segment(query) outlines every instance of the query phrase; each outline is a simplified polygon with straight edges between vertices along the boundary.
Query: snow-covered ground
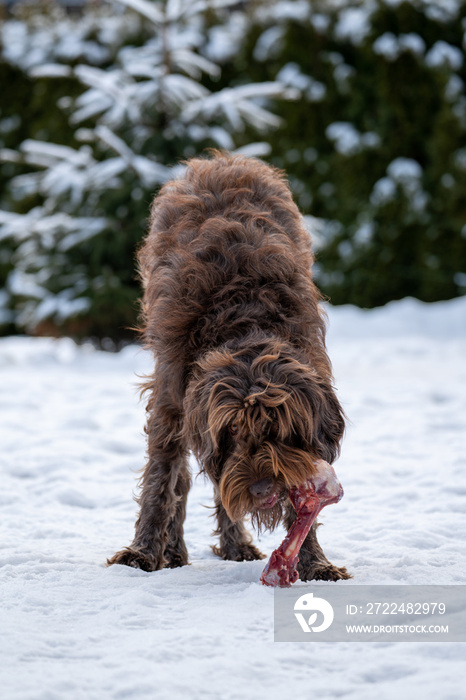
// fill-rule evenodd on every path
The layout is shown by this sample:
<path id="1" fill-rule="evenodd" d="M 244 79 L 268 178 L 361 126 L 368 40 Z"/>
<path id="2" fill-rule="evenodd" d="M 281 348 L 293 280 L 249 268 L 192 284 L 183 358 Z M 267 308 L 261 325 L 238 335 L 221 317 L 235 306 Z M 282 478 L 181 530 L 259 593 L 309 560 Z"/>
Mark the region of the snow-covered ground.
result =
<path id="1" fill-rule="evenodd" d="M 258 584 L 263 562 L 240 563 L 222 562 L 211 553 L 211 490 L 201 477 L 194 481 L 185 530 L 192 563 L 188 568 L 148 573 L 123 567 L 104 568 L 105 558 L 131 540 L 136 509 L 131 497 L 144 456 L 144 408 L 138 400 L 136 373 L 142 374 L 151 368 L 148 355 L 133 346 L 116 355 L 76 347 L 71 340 L 8 338 L 0 340 L 1 541 L 0 546 L 0 695 L 5 700 L 104 700 L 108 698 L 161 699 L 345 698 L 359 700 L 418 698 L 464 699 L 465 645 L 449 643 L 351 643 L 277 644 L 273 642 L 273 591 Z M 329 344 L 340 397 L 351 420 L 337 469 L 346 491 L 344 501 L 324 512 L 320 538 L 327 556 L 335 563 L 347 565 L 355 580 L 331 585 L 351 586 L 358 583 L 465 584 L 466 497 L 466 298 L 428 306 L 408 299 L 368 313 L 349 307 L 330 308 Z M 260 545 L 268 554 L 281 541 L 282 531 L 262 536 Z"/>

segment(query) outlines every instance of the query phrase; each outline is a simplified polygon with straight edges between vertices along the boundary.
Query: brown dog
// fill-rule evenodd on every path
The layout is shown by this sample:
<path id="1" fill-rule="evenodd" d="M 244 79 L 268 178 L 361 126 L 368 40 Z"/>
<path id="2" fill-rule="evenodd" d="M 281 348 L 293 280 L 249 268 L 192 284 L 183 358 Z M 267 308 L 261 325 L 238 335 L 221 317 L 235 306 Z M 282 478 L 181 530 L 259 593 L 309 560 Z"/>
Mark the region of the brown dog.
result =
<path id="1" fill-rule="evenodd" d="M 282 173 L 257 160 L 215 152 L 211 159 L 190 159 L 184 177 L 166 184 L 154 201 L 149 234 L 138 255 L 144 288 L 143 309 L 145 341 L 156 357 L 155 371 L 145 387 L 151 393 L 147 408 L 148 461 L 141 480 L 140 509 L 132 545 L 111 557 L 107 564 L 124 564 L 149 571 L 188 564 L 188 555 L 182 534 L 190 479 L 187 461 L 190 448 L 214 484 L 219 543 L 213 550 L 222 558 L 239 561 L 263 558 L 242 523 L 247 514 L 257 527 L 274 528 L 282 519 L 289 528 L 296 515 L 287 497 L 288 489 L 301 483 L 314 473 L 314 460 L 335 461 L 344 429 L 344 416 L 332 384 L 331 368 L 325 347 L 325 321 L 319 305 L 319 294 L 311 278 L 312 255 L 309 235 Z M 333 567 L 322 552 L 313 527 L 301 550 L 298 570 L 302 580 L 349 578 L 345 568 Z"/>

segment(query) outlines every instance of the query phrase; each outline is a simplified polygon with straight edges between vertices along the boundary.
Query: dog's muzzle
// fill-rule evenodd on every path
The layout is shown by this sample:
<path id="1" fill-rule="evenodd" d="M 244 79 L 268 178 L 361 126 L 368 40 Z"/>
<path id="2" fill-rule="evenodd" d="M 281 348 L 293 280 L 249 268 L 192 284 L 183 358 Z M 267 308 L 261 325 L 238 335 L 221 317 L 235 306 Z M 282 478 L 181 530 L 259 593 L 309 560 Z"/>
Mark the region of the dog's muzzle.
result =
<path id="1" fill-rule="evenodd" d="M 250 493 L 256 498 L 261 499 L 267 499 L 273 491 L 274 487 L 274 482 L 270 477 L 266 477 L 252 484 L 249 488 Z"/>
<path id="2" fill-rule="evenodd" d="M 256 500 L 256 507 L 261 510 L 273 508 L 276 504 L 279 498 L 279 493 L 277 489 L 277 485 L 272 478 L 266 477 L 254 483 L 249 487 L 249 491 Z"/>

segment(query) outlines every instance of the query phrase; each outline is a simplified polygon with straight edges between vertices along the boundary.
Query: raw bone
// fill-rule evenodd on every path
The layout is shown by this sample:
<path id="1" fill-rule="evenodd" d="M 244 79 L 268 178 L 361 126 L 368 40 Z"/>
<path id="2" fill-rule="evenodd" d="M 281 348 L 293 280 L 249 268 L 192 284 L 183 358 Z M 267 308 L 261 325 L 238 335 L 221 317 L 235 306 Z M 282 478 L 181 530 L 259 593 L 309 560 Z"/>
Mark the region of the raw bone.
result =
<path id="1" fill-rule="evenodd" d="M 321 510 L 326 506 L 340 501 L 344 494 L 343 489 L 337 478 L 333 467 L 322 459 L 315 463 L 318 472 L 300 486 L 291 488 L 289 492 L 289 498 L 297 514 L 296 518 L 280 547 L 273 552 L 261 576 L 261 583 L 269 586 L 290 587 L 299 577 L 296 567 L 299 560 L 299 551 L 311 527 Z"/>

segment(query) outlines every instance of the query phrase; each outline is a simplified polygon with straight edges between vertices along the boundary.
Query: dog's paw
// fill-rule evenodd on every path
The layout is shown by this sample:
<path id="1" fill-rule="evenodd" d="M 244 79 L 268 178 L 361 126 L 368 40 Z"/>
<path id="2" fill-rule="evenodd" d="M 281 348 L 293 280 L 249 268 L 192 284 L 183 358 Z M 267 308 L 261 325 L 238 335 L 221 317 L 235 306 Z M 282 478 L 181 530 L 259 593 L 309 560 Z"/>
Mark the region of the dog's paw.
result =
<path id="1" fill-rule="evenodd" d="M 326 563 L 316 562 L 305 567 L 298 562 L 297 570 L 298 570 L 300 580 L 304 581 L 319 580 L 332 581 L 352 579 L 352 575 L 347 571 L 346 567 L 337 567 L 328 562 Z"/>
<path id="2" fill-rule="evenodd" d="M 165 560 L 159 560 L 153 555 L 147 552 L 127 547 L 108 559 L 106 563 L 107 566 L 118 564 L 140 569 L 149 572 L 158 570 L 164 568 L 165 564 Z"/>
<path id="3" fill-rule="evenodd" d="M 264 559 L 266 555 L 262 553 L 251 543 L 237 543 L 233 544 L 220 546 L 213 545 L 212 549 L 215 554 L 224 560 L 239 561 L 251 561 Z"/>
<path id="4" fill-rule="evenodd" d="M 187 551 L 185 547 L 177 547 L 167 546 L 164 553 L 164 557 L 166 561 L 165 568 L 175 568 L 184 566 L 189 564 Z"/>

